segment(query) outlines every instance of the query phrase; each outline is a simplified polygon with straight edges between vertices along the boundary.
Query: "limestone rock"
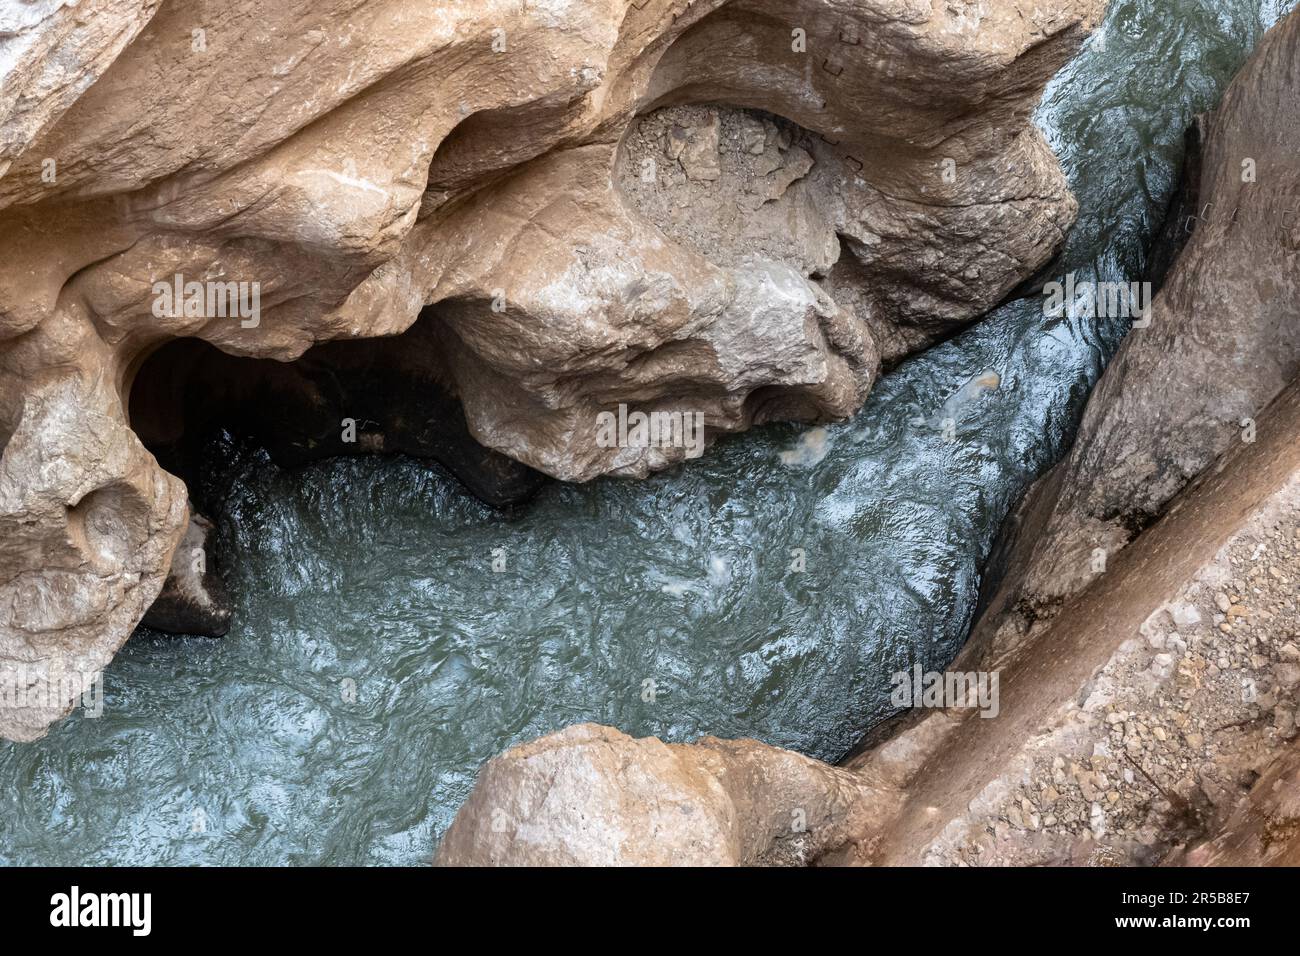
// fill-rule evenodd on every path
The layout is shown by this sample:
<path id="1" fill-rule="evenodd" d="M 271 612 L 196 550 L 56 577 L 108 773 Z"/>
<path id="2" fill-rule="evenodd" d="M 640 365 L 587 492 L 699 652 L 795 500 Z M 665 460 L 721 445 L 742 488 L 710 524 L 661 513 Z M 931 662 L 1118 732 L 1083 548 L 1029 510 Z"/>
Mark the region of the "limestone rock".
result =
<path id="1" fill-rule="evenodd" d="M 1070 599 L 1056 616 L 1027 635 L 1007 657 L 980 661 L 979 648 L 969 645 L 949 668 L 957 671 L 993 666 L 1000 675 L 998 719 L 918 713 L 891 739 L 848 760 L 846 770 L 873 771 L 903 793 L 898 813 L 878 816 L 823 862 L 883 865 L 1126 865 L 1282 862 L 1296 857 L 1295 751 L 1289 718 L 1295 695 L 1271 681 L 1283 664 L 1279 648 L 1293 627 L 1297 605 L 1295 591 L 1273 575 L 1253 576 L 1249 596 L 1259 622 L 1249 630 L 1260 652 L 1249 656 L 1233 634 L 1212 625 L 1216 590 L 1256 559 L 1290 571 L 1300 565 L 1295 529 L 1300 515 L 1300 380 L 1288 387 L 1264 415 L 1260 441 L 1235 447 L 1209 474 L 1183 492 L 1174 508 L 1136 538 L 1091 585 Z"/>
<path id="2" fill-rule="evenodd" d="M 612 728 L 583 723 L 511 749 L 484 765 L 474 790 L 446 833 L 435 859 L 439 865 L 603 865 L 694 866 L 800 862 L 813 858 L 862 821 L 878 794 L 861 777 L 756 741 L 725 741 L 707 737 L 692 745 L 668 745 L 655 738 L 634 739 Z"/>
<path id="3" fill-rule="evenodd" d="M 105 72 L 119 54 L 149 22 L 162 0 L 24 0 L 0 7 L 0 176 L 4 175 L 10 164 L 49 127 Z M 48 172 L 44 161 L 58 158 L 50 155 L 41 157 L 43 173 L 57 175 L 57 164 Z"/>
<path id="4" fill-rule="evenodd" d="M 1213 866 L 1300 866 L 1300 748 L 1292 747 L 1269 765 L 1216 834 L 1168 860 L 1169 865 Z"/>
<path id="5" fill-rule="evenodd" d="M 950 670 L 996 669 L 1000 676 L 998 720 L 955 711 L 914 712 L 874 736 L 840 768 L 865 791 L 846 821 L 808 857 L 820 864 L 941 865 L 1294 865 L 1300 845 L 1295 699 L 1300 673 L 1293 639 L 1300 546 L 1300 377 L 1293 306 L 1300 270 L 1286 206 L 1269 197 L 1300 195 L 1292 156 L 1300 142 L 1295 63 L 1300 52 L 1300 12 L 1272 31 L 1232 86 L 1209 128 L 1203 189 L 1230 212 L 1205 218 L 1177 261 L 1153 310 L 1151 329 L 1136 329 L 1092 399 L 1076 449 L 1030 504 L 1021 524 L 1029 576 L 1006 581 L 1055 584 L 1060 613 L 1016 634 L 976 633 Z M 629 861 L 666 859 L 663 848 L 646 847 L 658 822 L 646 815 L 684 804 L 704 815 L 659 831 L 686 858 L 710 841 L 723 848 L 709 859 L 744 863 L 725 809 L 736 799 L 723 780 L 726 799 L 689 771 L 717 741 L 673 747 L 653 741 L 620 742 L 617 757 L 581 759 L 581 771 L 557 774 L 558 801 L 546 804 L 546 776 L 585 746 L 587 730 L 522 746 L 489 765 L 442 849 L 447 861 L 612 861 L 627 840 Z M 1087 561 L 1094 541 L 1078 530 L 1109 522 L 1122 549 L 1089 581 L 1063 572 L 1072 553 Z M 1268 191 L 1252 193 L 1240 179 L 1243 155 L 1273 178 Z M 1131 502 L 1161 510 L 1140 531 L 1121 520 Z M 501 834 L 484 833 L 484 815 L 505 806 Z M 1256 419 L 1254 441 L 1240 441 L 1241 415 Z M 553 740 L 563 756 L 548 758 L 529 749 Z M 543 834 L 544 849 L 531 856 L 533 834 Z M 748 822 L 738 832 L 772 833 Z M 1099 501 L 1114 512 L 1088 512 Z"/>
<path id="6" fill-rule="evenodd" d="M 1029 116 L 1045 82 L 1074 51 L 1102 6 L 1101 0 L 998 0 L 975 17 L 937 5 L 855 0 L 826 18 L 822 0 L 667 0 L 519 4 L 513 0 L 436 4 L 406 0 L 168 0 L 37 0 L 0 19 L 0 550 L 0 663 L 24 666 L 23 688 L 55 686 L 54 665 L 103 666 L 161 590 L 186 525 L 187 488 L 161 469 L 130 426 L 135 376 L 155 352 L 176 338 L 199 338 L 229 355 L 291 362 L 320 342 L 399 335 L 425 315 L 439 387 L 462 404 L 464 425 L 479 444 L 553 477 L 639 476 L 684 460 L 685 448 L 600 448 L 596 416 L 619 406 L 704 416 L 709 437 L 780 417 L 814 421 L 850 415 L 865 399 L 880 361 L 877 333 L 914 350 L 976 317 L 1049 258 L 1076 211 L 1059 166 Z M 767 222 L 798 226 L 800 257 L 721 262 L 673 239 L 635 208 L 618 185 L 621 147 L 634 120 L 675 105 L 723 112 L 740 105 L 798 128 L 814 163 L 780 164 L 805 178 L 776 184 Z M 0 712 L 0 735 L 30 738 L 67 709 L 71 696 L 54 693 Z M 836 207 L 818 206 L 805 183 L 836 168 L 844 186 Z M 794 153 L 795 133 L 766 119 L 762 159 Z M 200 308 L 160 308 L 163 287 L 199 288 Z M 237 315 L 211 304 L 228 287 L 242 298 Z M 793 27 L 808 31 L 805 51 L 791 48 Z M 825 281 L 840 263 L 852 284 Z"/>
<path id="7" fill-rule="evenodd" d="M 85 376 L 75 373 L 51 377 L 19 398 L 15 427 L 0 458 L 0 568 L 0 689 L 0 732 L 12 740 L 31 740 L 43 735 L 50 723 L 67 713 L 85 685 L 106 665 L 157 596 L 170 565 L 173 548 L 187 521 L 186 492 L 180 480 L 162 471 L 124 422 L 111 375 Z M 90 333 L 80 340 L 82 361 L 98 359 L 106 370 L 114 366 L 104 344 Z M 30 336 L 0 359 L 0 364 L 44 344 L 39 336 Z M 75 351 L 79 337 L 71 337 L 67 348 Z"/>
<path id="8" fill-rule="evenodd" d="M 1294 691 L 1287 647 L 1296 615 L 1297 518 L 1300 514 L 1300 350 L 1293 304 L 1300 271 L 1286 210 L 1269 197 L 1300 194 L 1293 154 L 1300 141 L 1294 65 L 1300 46 L 1300 15 L 1293 14 L 1271 31 L 1233 83 L 1208 126 L 1196 232 L 1178 257 L 1151 312 L 1151 327 L 1134 330 L 1093 394 L 1074 450 L 1021 507 L 1007 576 L 953 669 L 995 669 L 1002 675 L 999 721 L 914 718 L 895 738 L 852 759 L 850 769 L 893 766 L 906 795 L 900 813 L 860 835 L 837 861 L 882 864 L 1259 864 L 1295 862 L 1296 848 Z M 1273 179 L 1266 191 L 1254 192 L 1242 174 L 1246 157 Z M 1104 571 L 1090 571 L 1091 548 L 1109 551 Z M 1032 813 L 1051 806 L 1037 828 L 1024 825 Z M 1243 416 L 1258 427 L 1243 434 Z"/>
<path id="9" fill-rule="evenodd" d="M 719 143 L 719 120 L 717 114 L 713 111 L 704 124 L 687 131 L 685 144 L 678 158 L 688 179 L 699 181 L 712 181 L 720 178 L 721 172 L 718 155 Z"/>
<path id="10" fill-rule="evenodd" d="M 1278 197 L 1300 195 L 1300 170 L 1294 159 L 1300 144 L 1300 78 L 1289 67 L 1300 54 L 1300 18 L 1293 14 L 1269 32 L 1232 84 L 1207 124 L 1195 229 L 1150 309 L 1150 327 L 1133 329 L 1093 391 L 1070 456 L 1036 484 L 1010 523 L 1005 577 L 971 640 L 998 653 L 1009 650 L 1033 619 L 1049 618 L 1063 600 L 1093 580 L 1092 554 L 1098 548 L 1112 556 L 1164 511 L 1171 499 L 1222 453 L 1257 438 L 1255 425 L 1266 405 L 1300 373 L 1300 329 L 1294 304 L 1300 296 L 1300 239 L 1292 203 Z"/>
<path id="11" fill-rule="evenodd" d="M 170 569 L 162 590 L 140 623 L 147 627 L 167 633 L 182 635 L 221 637 L 228 632 L 233 609 L 228 596 L 213 564 L 214 559 L 209 544 L 209 537 L 213 529 L 212 523 L 191 508 L 190 517 L 185 533 L 174 553 Z"/>

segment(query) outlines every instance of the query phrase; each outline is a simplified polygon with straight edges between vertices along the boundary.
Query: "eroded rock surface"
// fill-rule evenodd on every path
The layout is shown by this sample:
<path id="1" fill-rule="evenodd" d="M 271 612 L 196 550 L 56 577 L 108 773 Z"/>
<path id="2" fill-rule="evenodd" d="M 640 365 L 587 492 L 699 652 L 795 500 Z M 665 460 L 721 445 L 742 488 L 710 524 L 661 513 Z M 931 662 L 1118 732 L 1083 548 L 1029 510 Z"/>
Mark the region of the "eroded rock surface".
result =
<path id="1" fill-rule="evenodd" d="M 754 741 L 725 741 L 707 737 L 691 745 L 665 744 L 656 738 L 634 739 L 614 729 L 584 723 L 513 748 L 485 764 L 473 793 L 443 838 L 436 860 L 439 865 L 626 865 L 669 866 L 798 864 L 844 841 L 846 833 L 862 827 L 883 796 L 863 775 L 849 773 L 811 759 Z"/>
<path id="2" fill-rule="evenodd" d="M 1059 167 L 1028 116 L 1046 80 L 1071 54 L 1100 10 L 1101 0 L 1006 0 L 978 7 L 871 0 L 646 0 L 438 3 L 385 0 L 83 1 L 42 0 L 0 20 L 0 662 L 22 664 L 24 689 L 53 687 L 52 669 L 75 656 L 91 669 L 104 665 L 157 595 L 187 523 L 186 487 L 160 469 L 128 424 L 129 389 L 141 364 L 168 340 L 195 336 L 232 355 L 290 361 L 320 341 L 395 335 L 434 308 L 433 375 L 461 402 L 468 431 L 485 446 L 560 479 L 643 475 L 684 458 L 682 447 L 599 447 L 596 415 L 624 404 L 641 411 L 703 413 L 710 436 L 777 418 L 828 419 L 855 411 L 871 385 L 881 353 L 895 357 L 978 315 L 1050 256 L 1075 212 Z M 817 183 L 834 183 L 834 202 L 805 204 L 806 234 L 820 237 L 815 257 L 715 261 L 661 227 L 619 186 L 619 155 L 631 121 L 665 107 L 705 107 L 705 128 L 679 145 L 655 144 L 695 187 L 727 190 L 729 125 L 746 110 L 745 149 L 754 150 L 763 116 L 779 117 L 793 140 L 755 200 L 830 199 Z M 158 282 L 257 284 L 257 315 L 159 309 Z M 0 716 L 0 735 L 36 737 L 69 703 L 50 693 L 40 705 L 12 704 Z"/>
<path id="3" fill-rule="evenodd" d="M 971 641 L 995 656 L 1012 649 L 1036 623 L 1050 619 L 1066 598 L 1086 586 L 1107 562 L 1160 514 L 1173 497 L 1222 453 L 1255 437 L 1260 412 L 1300 371 L 1300 180 L 1295 159 L 1300 146 L 1300 79 L 1292 67 L 1300 51 L 1300 22 L 1293 14 L 1268 34 L 1209 119 L 1199 181 L 1198 216 L 1181 224 L 1194 230 L 1151 308 L 1149 328 L 1134 328 L 1095 388 L 1070 455 L 1034 487 L 1014 516 L 1004 579 Z"/>
<path id="4" fill-rule="evenodd" d="M 1218 834 L 1168 861 L 1172 865 L 1237 866 L 1300 866 L 1300 747 L 1293 747 L 1266 767 L 1248 793 L 1242 796 L 1236 809 Z"/>
<path id="5" fill-rule="evenodd" d="M 1058 583 L 1036 622 L 976 633 L 950 671 L 998 670 L 998 716 L 957 708 L 916 710 L 838 768 L 856 776 L 868 809 L 830 830 L 804 862 L 869 865 L 1193 865 L 1294 863 L 1300 850 L 1300 818 L 1296 795 L 1300 659 L 1296 581 L 1300 578 L 1300 373 L 1296 365 L 1298 251 L 1292 228 L 1300 194 L 1300 168 L 1284 159 L 1300 146 L 1295 64 L 1300 56 L 1300 12 L 1273 30 L 1233 84 L 1209 128 L 1204 180 L 1210 203 L 1234 203 L 1222 217 L 1205 216 L 1153 307 L 1151 328 L 1136 330 L 1091 400 L 1077 448 L 1029 504 L 1022 570 L 1006 580 L 1014 596 L 1026 580 Z M 580 787 L 566 779 L 547 821 L 594 859 L 634 820 L 643 833 L 650 824 L 611 800 L 589 815 Z M 480 819 L 486 805 L 503 806 L 520 778 L 486 773 L 464 813 Z M 1089 565 L 1098 527 L 1115 535 L 1105 570 L 1082 577 L 1071 569 Z M 513 831 L 486 838 L 479 858 L 462 849 L 457 859 L 485 863 L 510 850 Z M 1270 177 L 1267 191 L 1251 193 L 1240 176 L 1248 156 Z M 638 740 L 637 762 L 618 765 L 621 776 L 635 778 L 653 743 Z M 1117 509 L 1112 516 L 1086 511 L 1099 501 Z M 1241 416 L 1255 424 L 1249 441 L 1241 440 Z M 718 805 L 712 796 L 687 797 L 699 807 Z M 1143 520 L 1123 522 L 1133 508 L 1145 509 Z"/>
<path id="6" fill-rule="evenodd" d="M 223 583 L 215 568 L 215 558 L 210 545 L 211 523 L 191 507 L 190 517 L 184 536 L 174 552 L 171 566 L 162 589 L 141 622 L 146 627 L 172 634 L 220 637 L 228 632 L 233 609 Z"/>
<path id="7" fill-rule="evenodd" d="M 135 38 L 157 10 L 162 0 L 19 0 L 0 7 L 0 176 L 4 175 L 10 164 L 50 127 L 104 73 L 124 47 Z M 41 157 L 42 172 L 46 161 L 53 157 Z"/>
<path id="8" fill-rule="evenodd" d="M 1300 267 L 1293 212 L 1300 207 L 1300 171 L 1290 158 L 1300 145 L 1295 62 L 1300 52 L 1300 15 L 1293 14 L 1270 32 L 1230 87 L 1207 128 L 1197 227 L 1152 306 L 1150 327 L 1134 329 L 1092 395 L 1074 449 L 1021 506 L 1007 577 L 953 668 L 999 670 L 1003 712 L 996 722 L 931 713 L 849 764 L 856 768 L 892 769 L 907 794 L 901 813 L 867 840 L 829 858 L 837 862 L 978 864 L 1191 864 L 1283 862 L 1297 853 L 1297 818 L 1285 788 L 1294 775 L 1300 678 L 1295 582 L 1300 572 L 1300 314 L 1295 306 Z"/>
<path id="9" fill-rule="evenodd" d="M 855 758 L 848 766 L 884 773 L 906 794 L 899 816 L 867 832 L 876 838 L 833 853 L 822 862 L 888 865 L 1110 865 L 1199 864 L 1212 862 L 1219 851 L 1186 852 L 1199 844 L 1252 846 L 1258 860 L 1297 852 L 1295 809 L 1271 791 L 1271 768 L 1295 747 L 1300 678 L 1294 634 L 1297 607 L 1294 583 L 1300 570 L 1300 392 L 1294 386 L 1264 418 L 1274 433 L 1257 445 L 1241 447 L 1214 477 L 1179 499 L 1175 510 L 1137 538 L 1098 581 L 1071 600 L 1050 624 L 1037 630 L 1012 659 L 999 663 L 1001 712 L 995 721 L 930 711 L 888 743 Z M 1267 855 L 1249 832 L 1273 834 Z"/>
<path id="10" fill-rule="evenodd" d="M 1219 470 L 1121 553 L 1112 571 L 1084 591 L 1000 669 L 998 715 L 985 720 L 973 709 L 921 710 L 909 726 L 836 768 L 750 741 L 667 745 L 655 739 L 633 740 L 611 729 L 582 725 L 515 748 L 485 765 L 474 792 L 444 839 L 437 861 L 446 864 L 544 864 L 777 863 L 795 865 L 1189 865 L 1286 863 L 1300 850 L 1300 826 L 1293 790 L 1300 684 L 1295 581 L 1300 577 L 1300 386 L 1291 386 L 1261 418 L 1262 441 L 1238 447 Z M 817 823 L 802 834 L 790 829 L 793 808 Z"/>

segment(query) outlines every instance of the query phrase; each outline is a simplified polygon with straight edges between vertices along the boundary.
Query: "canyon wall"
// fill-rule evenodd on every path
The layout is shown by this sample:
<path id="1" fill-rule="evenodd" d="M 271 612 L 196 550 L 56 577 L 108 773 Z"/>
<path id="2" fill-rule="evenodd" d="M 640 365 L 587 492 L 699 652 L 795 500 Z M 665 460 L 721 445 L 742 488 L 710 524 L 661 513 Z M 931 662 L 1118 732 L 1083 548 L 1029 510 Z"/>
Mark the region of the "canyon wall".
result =
<path id="1" fill-rule="evenodd" d="M 1150 312 L 1150 326 L 1134 328 L 1091 396 L 1075 447 L 1058 468 L 1040 482 L 1010 527 L 1008 573 L 950 673 L 998 675 L 996 715 L 956 706 L 911 709 L 825 778 L 805 769 L 794 786 L 779 771 L 790 755 L 740 743 L 768 772 L 751 772 L 746 834 L 717 827 L 711 862 L 775 862 L 832 865 L 1257 865 L 1294 863 L 1300 850 L 1300 815 L 1294 786 L 1300 754 L 1300 597 L 1300 231 L 1300 13 L 1293 13 L 1267 35 L 1206 123 L 1197 222 Z M 615 804 L 588 801 L 586 788 L 558 786 L 542 801 L 522 802 L 530 744 L 490 763 L 438 854 L 439 862 L 528 862 L 537 853 L 531 834 L 550 833 L 566 847 L 545 850 L 553 860 L 568 852 L 585 862 L 643 863 L 645 846 L 616 838 L 628 819 Z M 636 780 L 639 756 L 658 742 L 625 744 L 621 777 Z M 503 832 L 468 847 L 464 840 L 496 810 Z M 729 797 L 700 795 L 687 812 L 728 813 Z M 548 737 L 547 767 L 568 766 L 566 737 Z M 719 744 L 704 741 L 673 751 L 688 767 Z M 797 858 L 774 856 L 772 848 L 794 840 L 809 851 Z M 771 820 L 799 821 L 774 837 Z M 654 847 L 654 859 L 672 859 L 663 846 Z"/>
<path id="2" fill-rule="evenodd" d="M 986 659 L 997 659 L 1054 616 L 1063 601 L 1102 574 L 1109 560 L 1163 513 L 1177 492 L 1233 446 L 1256 438 L 1259 413 L 1300 371 L 1300 268 L 1300 177 L 1296 176 L 1298 87 L 1293 78 L 1295 17 L 1288 18 L 1253 55 L 1245 76 L 1230 86 L 1216 112 L 1199 123 L 1206 143 L 1195 174 L 1198 199 L 1173 225 L 1175 232 L 1191 233 L 1151 308 L 1148 327 L 1134 328 L 1103 376 L 1090 400 L 1070 455 L 1032 489 L 1010 522 L 1001 545 L 1003 572 L 997 592 L 975 629 L 970 648 Z"/>
<path id="3" fill-rule="evenodd" d="M 318 342 L 397 335 L 432 309 L 419 377 L 440 389 L 431 404 L 488 449 L 562 480 L 643 475 L 683 459 L 682 447 L 604 447 L 594 439 L 598 413 L 617 408 L 704 415 L 710 437 L 773 419 L 845 417 L 859 407 L 879 368 L 978 316 L 1051 256 L 1076 211 L 1062 174 L 1029 115 L 1044 85 L 1087 33 L 1101 0 L 933 4 L 920 0 L 486 0 L 458 4 L 392 0 L 86 0 L 38 0 L 0 18 L 0 671 L 6 685 L 0 735 L 29 741 L 69 709 L 80 683 L 106 664 L 156 598 L 177 557 L 190 506 L 185 484 L 160 467 L 133 427 L 132 383 L 151 355 L 173 339 L 197 338 L 232 356 L 292 362 Z M 769 235 L 728 242 L 732 203 L 744 202 Z M 187 301 L 164 303 L 168 283 L 178 283 Z"/>

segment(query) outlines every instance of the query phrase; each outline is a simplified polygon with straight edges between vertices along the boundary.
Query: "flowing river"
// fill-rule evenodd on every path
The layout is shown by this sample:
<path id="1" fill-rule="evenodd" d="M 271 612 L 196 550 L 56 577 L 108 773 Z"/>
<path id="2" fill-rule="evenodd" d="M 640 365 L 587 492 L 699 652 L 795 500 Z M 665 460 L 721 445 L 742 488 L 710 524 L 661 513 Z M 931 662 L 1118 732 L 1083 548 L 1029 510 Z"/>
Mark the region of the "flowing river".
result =
<path id="1" fill-rule="evenodd" d="M 854 420 L 822 429 L 769 427 L 721 442 L 688 467 L 643 481 L 550 487 L 518 517 L 502 517 L 468 498 L 450 477 L 404 459 L 337 459 L 288 475 L 251 452 L 231 454 L 235 489 L 220 520 L 220 548 L 238 604 L 232 631 L 223 641 L 136 634 L 106 672 L 102 717 L 76 713 L 35 745 L 0 744 L 0 862 L 15 864 L 414 864 L 427 861 L 485 759 L 514 743 L 584 720 L 612 724 L 633 735 L 753 737 L 833 761 L 890 712 L 890 675 L 915 663 L 942 669 L 960 648 L 974 611 L 983 562 L 1005 515 L 1030 482 L 1066 450 L 1087 394 L 1128 324 L 1048 314 L 1037 297 L 1006 305 L 964 333 L 885 375 Z M 1173 184 L 1191 114 L 1211 106 L 1266 27 L 1298 0 L 1183 0 L 1114 0 L 1105 24 L 1047 90 L 1038 116 L 1081 201 L 1065 263 L 1080 279 L 1135 280 Z"/>

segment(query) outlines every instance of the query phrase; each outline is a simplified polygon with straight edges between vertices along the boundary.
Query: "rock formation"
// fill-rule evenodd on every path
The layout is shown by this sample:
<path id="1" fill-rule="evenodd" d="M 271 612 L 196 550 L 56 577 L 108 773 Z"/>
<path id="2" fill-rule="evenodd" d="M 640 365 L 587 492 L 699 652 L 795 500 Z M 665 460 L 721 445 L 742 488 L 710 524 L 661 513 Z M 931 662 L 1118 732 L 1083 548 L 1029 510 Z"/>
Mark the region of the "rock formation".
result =
<path id="1" fill-rule="evenodd" d="M 25 0 L 0 10 L 0 97 L 0 176 L 4 175 L 10 165 L 95 83 L 155 14 L 162 0 L 81 0 L 80 4 L 62 0 Z"/>
<path id="2" fill-rule="evenodd" d="M 1300 747 L 1293 747 L 1264 770 L 1218 834 L 1167 861 L 1170 865 L 1233 866 L 1300 866 Z"/>
<path id="3" fill-rule="evenodd" d="M 1261 440 L 1237 448 L 1109 564 L 1106 573 L 1068 602 L 1009 656 L 999 660 L 1000 714 L 994 721 L 934 710 L 905 725 L 887 742 L 849 760 L 846 767 L 882 774 L 888 769 L 904 796 L 899 813 L 821 861 L 827 863 L 1000 865 L 1142 865 L 1182 861 L 1185 847 L 1219 838 L 1263 773 L 1295 746 L 1300 680 L 1293 626 L 1300 612 L 1293 583 L 1300 568 L 1300 387 L 1293 386 L 1261 419 Z M 1295 825 L 1284 805 L 1268 825 L 1282 837 Z M 969 669 L 979 650 L 973 645 L 952 667 Z"/>
<path id="4" fill-rule="evenodd" d="M 1193 219 L 1178 224 L 1192 231 L 1151 309 L 1149 327 L 1133 329 L 1093 392 L 1071 454 L 1033 488 L 1006 529 L 1004 574 L 954 669 L 1000 669 L 1006 723 L 996 729 L 934 715 L 911 723 L 892 743 L 851 760 L 854 767 L 878 766 L 890 747 L 924 754 L 903 777 L 908 800 L 870 852 L 848 851 L 839 860 L 876 863 L 929 862 L 1260 863 L 1293 858 L 1300 821 L 1276 787 L 1293 773 L 1300 667 L 1294 627 L 1300 615 L 1294 582 L 1300 573 L 1300 253 L 1296 230 L 1300 180 L 1293 158 L 1300 144 L 1299 84 L 1293 65 L 1300 54 L 1300 15 L 1292 14 L 1269 33 L 1229 88 L 1215 114 L 1199 122 L 1204 138 Z"/>
<path id="5" fill-rule="evenodd" d="M 1295 105 L 1300 88 L 1288 71 L 1297 49 L 1292 37 L 1298 29 L 1293 16 L 1271 33 L 1205 125 L 1206 144 L 1196 173 L 1198 198 L 1194 216 L 1178 210 L 1176 230 L 1193 230 L 1151 309 L 1149 327 L 1133 329 L 1094 391 L 1070 455 L 1032 489 L 1008 527 L 1001 587 L 977 627 L 971 643 L 995 656 L 1015 646 L 1035 623 L 1051 618 L 1064 599 L 1087 585 L 1110 558 L 1162 514 L 1177 492 L 1233 445 L 1255 440 L 1260 412 L 1300 371 L 1300 186 L 1295 159 L 1300 140 Z"/>
<path id="6" fill-rule="evenodd" d="M 583 723 L 514 748 L 485 764 L 474 792 L 441 843 L 436 862 L 442 865 L 631 865 L 668 866 L 800 864 L 841 843 L 878 813 L 882 790 L 868 785 L 867 778 L 760 742 L 705 738 L 692 745 L 667 745 L 655 738 L 636 740 L 611 728 Z"/>
<path id="7" fill-rule="evenodd" d="M 559 479 L 644 475 L 683 458 L 681 447 L 603 448 L 592 439 L 598 413 L 624 404 L 648 412 L 704 413 L 711 436 L 777 418 L 813 420 L 848 415 L 864 400 L 882 354 L 891 361 L 978 315 L 1051 256 L 1075 210 L 1058 166 L 1028 115 L 1043 85 L 1084 36 L 1101 0 L 932 5 L 911 0 L 488 0 L 451 4 L 387 0 L 236 0 L 219 6 L 191 0 L 37 0 L 0 15 L 0 663 L 8 689 L 0 735 L 31 740 L 71 706 L 57 671 L 95 672 L 108 661 L 157 596 L 188 523 L 187 487 L 160 466 L 134 430 L 132 388 L 150 356 L 176 338 L 197 338 L 232 356 L 290 362 L 321 341 L 398 335 L 431 309 L 426 377 L 461 404 L 448 421 L 486 447 Z M 772 259 L 692 244 L 670 226 L 677 202 L 654 191 L 712 189 L 753 202 L 759 219 L 792 232 L 789 253 Z M 663 109 L 703 109 L 692 123 L 669 116 L 663 143 L 628 130 Z M 752 187 L 737 191 L 724 180 L 742 167 Z"/>
<path id="8" fill-rule="evenodd" d="M 228 631 L 233 609 L 220 577 L 215 570 L 215 560 L 210 543 L 212 523 L 191 509 L 190 520 L 183 536 L 173 554 L 172 563 L 161 591 L 140 623 L 147 627 L 170 633 L 217 637 L 224 636 Z"/>
<path id="9" fill-rule="evenodd" d="M 1300 279 L 1300 167 L 1292 160 L 1300 149 L 1300 12 L 1273 29 L 1233 83 L 1207 126 L 1199 223 L 1154 305 L 1149 328 L 1136 328 L 1092 395 L 1075 449 L 1036 489 L 1020 515 L 1004 585 L 951 670 L 996 669 L 1000 675 L 998 716 L 982 720 L 974 709 L 916 710 L 878 732 L 840 767 L 863 786 L 853 806 L 869 809 L 834 823 L 805 858 L 818 864 L 1170 864 L 1294 864 L 1300 851 L 1300 810 L 1296 802 L 1300 653 L 1295 630 L 1300 614 L 1300 345 L 1296 290 Z M 610 847 L 629 819 L 616 801 L 591 802 L 559 777 L 547 796 L 548 824 L 566 845 L 549 849 L 553 859 L 611 860 Z M 485 808 L 507 805 L 524 774 L 486 771 L 451 829 L 457 862 L 499 862 L 528 857 L 529 845 L 505 835 L 468 847 L 466 834 L 482 832 Z M 834 796 L 849 786 L 844 777 L 820 778 L 808 770 L 800 778 Z M 1104 570 L 1090 571 L 1095 547 L 1108 549 Z M 751 758 L 776 766 L 783 754 L 755 751 Z M 705 757 L 675 746 L 675 759 L 692 763 Z M 699 797 L 696 808 L 726 806 L 713 795 Z M 767 832 L 759 822 L 750 845 L 766 846 Z M 565 766 L 569 756 L 551 750 L 547 766 Z M 628 762 L 618 772 L 635 780 L 641 765 Z M 638 740 L 636 754 L 653 751 L 655 742 Z M 570 746 L 563 735 L 552 735 L 550 747 Z M 1254 182 L 1241 175 L 1253 159 Z"/>

